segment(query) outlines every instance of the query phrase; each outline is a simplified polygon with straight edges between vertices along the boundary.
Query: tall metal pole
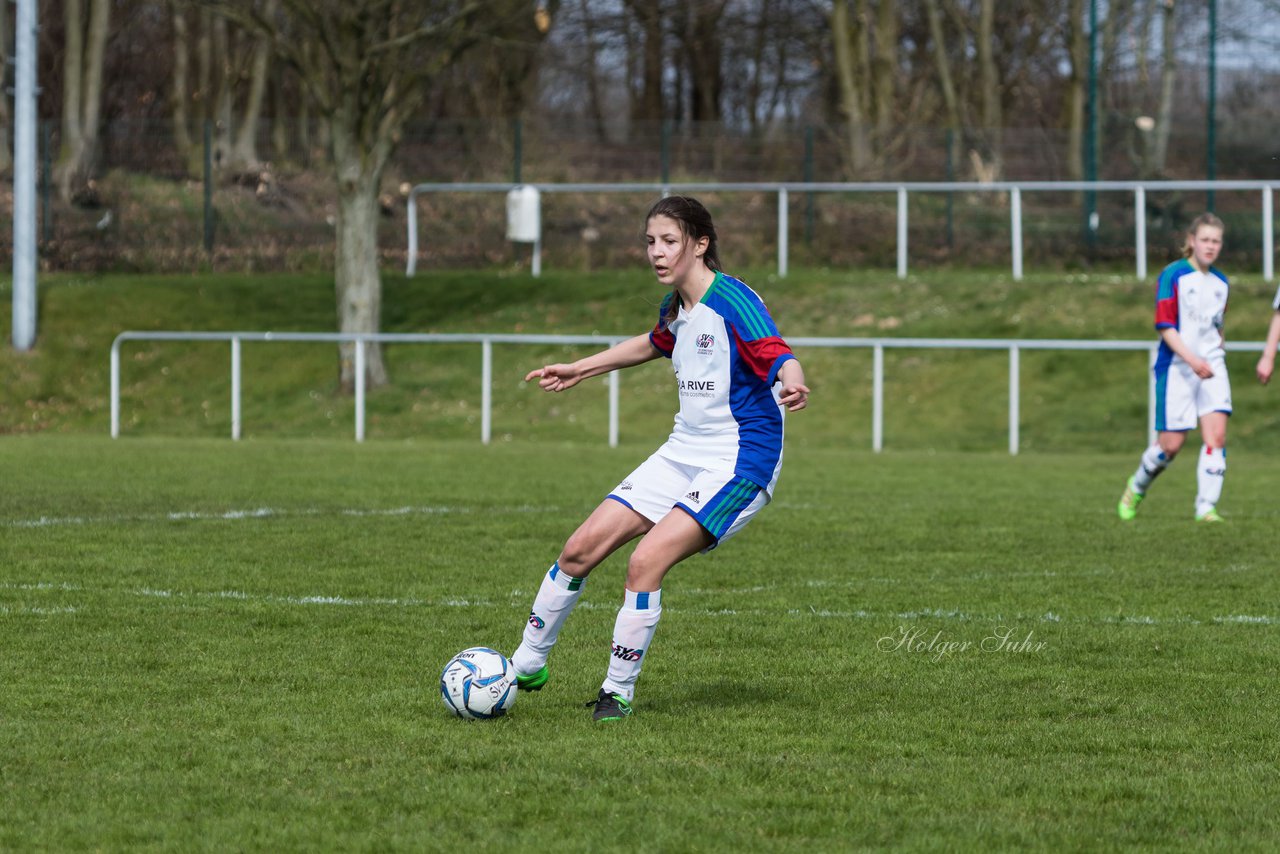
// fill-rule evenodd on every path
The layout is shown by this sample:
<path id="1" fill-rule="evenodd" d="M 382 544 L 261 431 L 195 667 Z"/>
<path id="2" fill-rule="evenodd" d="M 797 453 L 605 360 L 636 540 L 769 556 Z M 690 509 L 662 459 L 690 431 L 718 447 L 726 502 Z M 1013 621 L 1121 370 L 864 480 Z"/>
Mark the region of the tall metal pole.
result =
<path id="1" fill-rule="evenodd" d="M 1208 88 L 1207 99 L 1206 178 L 1209 182 L 1216 180 L 1216 54 L 1217 30 L 1217 0 L 1209 0 Z M 1211 186 L 1207 193 L 1207 208 L 1211 213 L 1215 207 L 1214 191 Z"/>
<path id="2" fill-rule="evenodd" d="M 37 127 L 36 104 L 37 0 L 17 0 L 15 35 L 15 105 L 13 257 L 12 334 L 13 347 L 21 352 L 29 350 L 34 346 L 37 330 L 36 251 Z"/>

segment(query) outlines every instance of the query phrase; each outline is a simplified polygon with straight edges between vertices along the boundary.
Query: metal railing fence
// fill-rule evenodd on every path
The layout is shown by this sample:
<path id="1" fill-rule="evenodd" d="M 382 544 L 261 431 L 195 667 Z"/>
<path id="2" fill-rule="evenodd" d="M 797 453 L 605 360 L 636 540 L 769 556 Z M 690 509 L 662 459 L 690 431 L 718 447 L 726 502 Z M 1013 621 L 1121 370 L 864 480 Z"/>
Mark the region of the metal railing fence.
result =
<path id="1" fill-rule="evenodd" d="M 712 192 L 769 192 L 777 195 L 777 276 L 787 276 L 789 260 L 789 197 L 791 193 L 894 193 L 897 199 L 896 246 L 898 278 L 907 277 L 909 254 L 908 227 L 908 197 L 913 193 L 1006 193 L 1009 199 L 1011 264 L 1013 279 L 1023 279 L 1023 229 L 1022 196 L 1023 192 L 1128 192 L 1133 194 L 1136 277 L 1147 278 L 1147 191 L 1251 191 L 1260 193 L 1261 218 L 1262 274 L 1267 283 L 1274 279 L 1274 190 L 1280 181 L 1246 180 L 1202 181 L 1077 181 L 861 183 L 833 183 L 775 182 L 753 183 L 560 183 L 519 184 L 497 183 L 420 183 L 411 188 L 407 197 L 407 276 L 415 276 L 419 251 L 417 198 L 426 193 L 507 193 L 519 187 L 530 186 L 542 193 L 597 193 L 648 192 L 656 197 L 679 193 Z M 537 239 L 533 241 L 532 276 L 540 276 L 542 263 L 541 226 Z"/>
<path id="2" fill-rule="evenodd" d="M 610 346 L 623 340 L 626 336 L 435 333 L 381 333 L 371 334 L 236 331 L 216 332 L 128 331 L 120 333 L 111 344 L 110 373 L 111 438 L 120 437 L 120 352 L 123 344 L 132 341 L 224 341 L 230 343 L 231 399 L 231 439 L 240 440 L 242 432 L 242 389 L 241 348 L 243 342 L 305 342 L 354 343 L 355 403 L 355 441 L 365 440 L 365 347 L 366 343 L 433 344 L 475 343 L 481 345 L 481 443 L 490 444 L 492 433 L 493 344 Z M 855 348 L 872 350 L 872 451 L 879 453 L 884 447 L 885 349 L 932 349 L 1007 350 L 1009 361 L 1008 386 L 1008 453 L 1018 455 L 1020 430 L 1020 355 L 1023 350 L 1098 351 L 1149 351 L 1149 363 L 1154 367 L 1159 341 L 1045 339 L 968 339 L 799 337 L 788 339 L 793 348 Z M 619 371 L 608 373 L 608 444 L 616 448 L 619 437 Z M 1155 382 L 1153 373 L 1148 382 L 1148 433 L 1155 433 Z M 1261 352 L 1264 345 L 1257 342 L 1229 342 L 1226 350 Z"/>

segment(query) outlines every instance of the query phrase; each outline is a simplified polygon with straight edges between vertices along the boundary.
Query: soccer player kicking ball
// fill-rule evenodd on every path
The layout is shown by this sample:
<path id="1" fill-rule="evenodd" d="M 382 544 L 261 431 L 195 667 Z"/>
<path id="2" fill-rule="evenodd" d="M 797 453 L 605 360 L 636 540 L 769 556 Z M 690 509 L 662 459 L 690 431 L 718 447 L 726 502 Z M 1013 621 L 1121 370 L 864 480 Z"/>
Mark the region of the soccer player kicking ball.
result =
<path id="1" fill-rule="evenodd" d="M 585 379 L 664 357 L 670 358 L 676 375 L 680 406 L 670 438 L 617 486 L 573 533 L 540 584 L 519 647 L 511 657 L 521 692 L 540 690 L 548 680 L 547 658 L 591 571 L 622 545 L 640 538 L 628 562 L 624 600 L 616 618 L 607 673 L 597 697 L 588 703 L 595 721 L 619 720 L 631 714 L 635 687 L 662 613 L 662 583 L 673 566 L 691 555 L 713 549 L 738 532 L 771 498 L 782 464 L 784 411 L 805 409 L 809 394 L 801 365 L 780 335 L 762 300 L 746 284 L 722 272 L 712 218 L 700 202 L 688 197 L 670 196 L 654 204 L 646 219 L 647 255 L 658 281 L 672 290 L 663 301 L 653 330 L 573 363 L 547 365 L 526 375 L 548 393 L 567 390 Z"/>
<path id="2" fill-rule="evenodd" d="M 1232 411 L 1230 387 L 1224 360 L 1223 322 L 1228 300 L 1229 285 L 1226 276 L 1212 266 L 1223 246 L 1223 221 L 1209 212 L 1195 218 L 1186 235 L 1184 258 L 1166 267 L 1159 276 L 1156 298 L 1155 326 L 1162 338 L 1155 365 L 1157 441 L 1144 452 L 1138 469 L 1129 480 L 1117 508 L 1121 520 L 1132 520 L 1153 481 L 1173 461 L 1198 418 L 1203 444 L 1198 463 L 1198 490 L 1195 502 L 1195 519 L 1204 522 L 1222 522 L 1216 508 L 1221 494 L 1226 466 L 1225 444 L 1228 419 Z"/>

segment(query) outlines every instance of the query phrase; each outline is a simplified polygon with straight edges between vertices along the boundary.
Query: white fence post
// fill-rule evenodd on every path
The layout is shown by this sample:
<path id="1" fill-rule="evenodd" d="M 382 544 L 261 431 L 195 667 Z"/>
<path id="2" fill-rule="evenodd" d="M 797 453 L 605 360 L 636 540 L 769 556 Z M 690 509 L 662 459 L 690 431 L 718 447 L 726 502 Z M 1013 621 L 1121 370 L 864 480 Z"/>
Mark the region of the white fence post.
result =
<path id="1" fill-rule="evenodd" d="M 1157 436 L 1156 425 L 1156 383 L 1154 371 L 1158 353 L 1158 345 L 1153 345 L 1149 351 L 1148 390 L 1148 425 L 1149 441 L 1154 442 Z"/>
<path id="2" fill-rule="evenodd" d="M 406 277 L 413 277 L 416 271 L 416 258 L 418 250 L 418 239 L 416 193 L 411 190 L 408 197 L 406 213 L 407 213 L 407 252 Z"/>
<path id="3" fill-rule="evenodd" d="M 481 427 L 481 442 L 487 446 L 491 441 L 492 401 L 492 361 L 493 357 L 492 340 L 486 337 L 482 341 L 482 352 Z"/>
<path id="4" fill-rule="evenodd" d="M 783 278 L 787 277 L 789 248 L 788 241 L 789 222 L 788 211 L 788 192 L 786 187 L 780 187 L 778 193 L 778 230 L 777 234 L 778 248 L 778 278 Z"/>
<path id="5" fill-rule="evenodd" d="M 1269 184 L 1262 189 L 1263 225 L 1263 275 L 1265 281 L 1270 282 L 1274 279 L 1274 252 L 1273 195 L 1272 188 Z"/>
<path id="6" fill-rule="evenodd" d="M 873 399 L 872 446 L 873 452 L 879 453 L 882 449 L 883 443 L 884 350 L 883 345 L 876 343 L 873 350 Z"/>
<path id="7" fill-rule="evenodd" d="M 531 273 L 532 277 L 536 278 L 540 277 L 542 266 L 542 246 L 543 228 L 542 205 L 542 194 L 539 193 L 537 202 L 538 206 L 538 225 L 537 236 L 533 244 L 531 264 Z"/>
<path id="8" fill-rule="evenodd" d="M 241 339 L 237 336 L 233 336 L 231 340 L 231 438 L 238 441 L 241 437 Z"/>
<path id="9" fill-rule="evenodd" d="M 1135 245 L 1136 275 L 1139 280 L 1145 280 L 1147 273 L 1147 252 L 1145 188 L 1140 185 L 1135 188 L 1134 210 L 1135 222 Z"/>
<path id="10" fill-rule="evenodd" d="M 110 353 L 110 381 L 111 397 L 110 401 L 111 423 L 111 438 L 115 439 L 119 437 L 120 407 L 120 359 L 119 350 L 121 341 L 117 339 L 113 343 Z"/>
<path id="11" fill-rule="evenodd" d="M 363 443 L 365 436 L 365 384 L 366 366 L 365 340 L 361 337 L 357 337 L 354 341 L 355 395 L 355 440 Z"/>
<path id="12" fill-rule="evenodd" d="M 908 266 L 908 195 L 906 187 L 899 187 L 897 191 L 898 202 L 897 207 L 897 274 L 900 279 L 906 278 Z"/>
<path id="13" fill-rule="evenodd" d="M 608 428 L 609 447 L 617 447 L 619 435 L 619 388 L 620 382 L 619 371 L 615 370 L 608 374 L 609 421 Z"/>
<path id="14" fill-rule="evenodd" d="M 1019 391 L 1020 387 L 1020 365 L 1019 348 L 1017 344 L 1011 344 L 1009 348 L 1009 451 L 1010 455 L 1017 455 L 1019 451 L 1019 437 L 1020 403 Z"/>
<path id="15" fill-rule="evenodd" d="M 1021 281 L 1023 277 L 1023 246 L 1021 196 L 1020 187 L 1011 187 L 1010 194 L 1012 275 L 1015 281 Z"/>

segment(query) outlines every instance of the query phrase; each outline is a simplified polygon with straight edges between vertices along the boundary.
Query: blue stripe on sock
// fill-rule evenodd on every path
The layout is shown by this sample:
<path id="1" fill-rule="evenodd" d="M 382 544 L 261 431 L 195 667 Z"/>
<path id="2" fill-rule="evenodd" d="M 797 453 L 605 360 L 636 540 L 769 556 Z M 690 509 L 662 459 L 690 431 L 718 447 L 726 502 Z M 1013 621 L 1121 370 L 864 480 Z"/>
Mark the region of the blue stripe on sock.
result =
<path id="1" fill-rule="evenodd" d="M 649 608 L 649 592 L 640 592 L 636 594 L 636 608 L 637 610 Z"/>

